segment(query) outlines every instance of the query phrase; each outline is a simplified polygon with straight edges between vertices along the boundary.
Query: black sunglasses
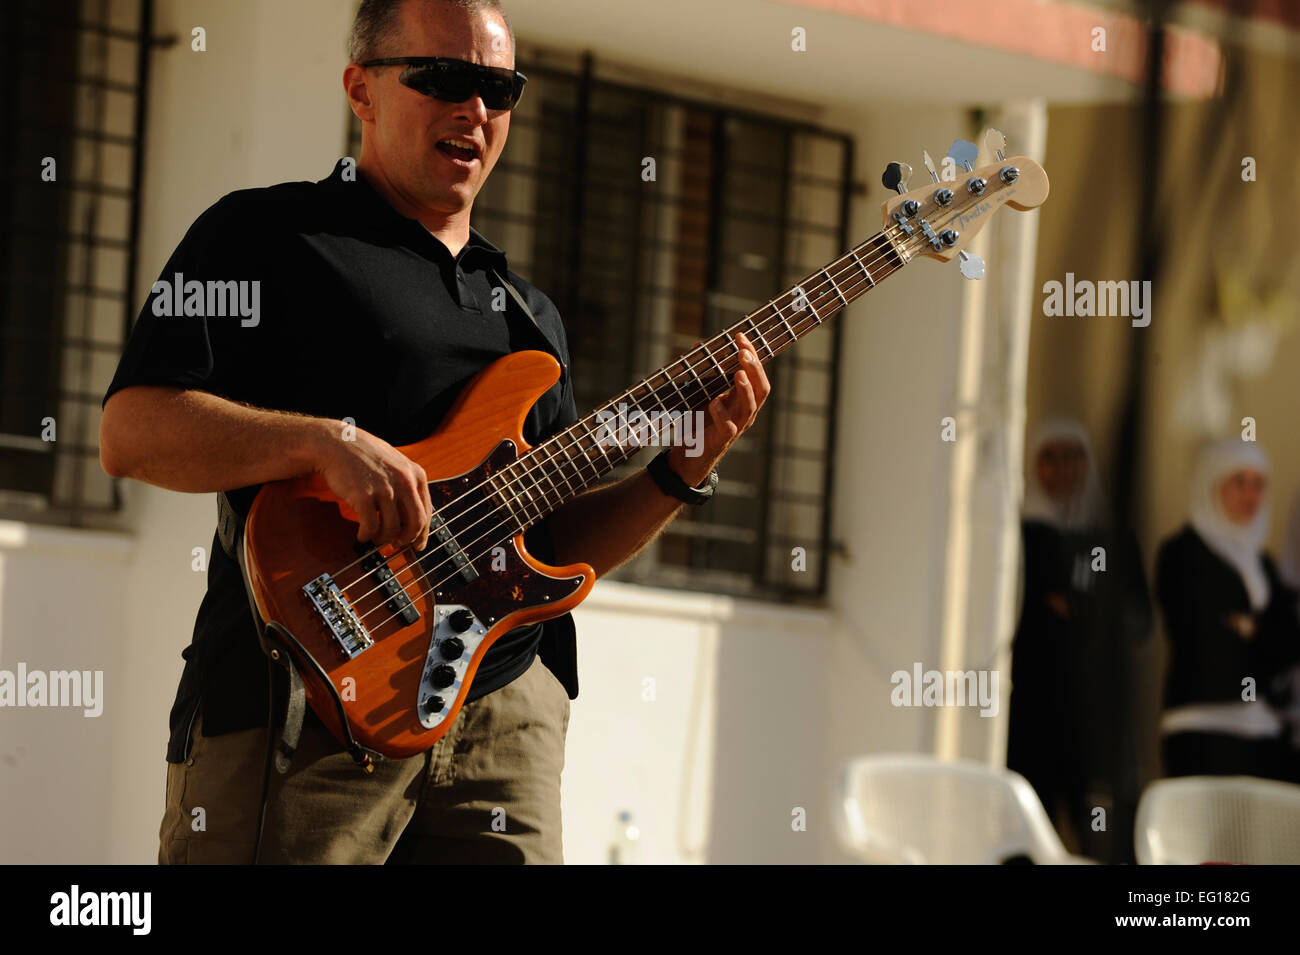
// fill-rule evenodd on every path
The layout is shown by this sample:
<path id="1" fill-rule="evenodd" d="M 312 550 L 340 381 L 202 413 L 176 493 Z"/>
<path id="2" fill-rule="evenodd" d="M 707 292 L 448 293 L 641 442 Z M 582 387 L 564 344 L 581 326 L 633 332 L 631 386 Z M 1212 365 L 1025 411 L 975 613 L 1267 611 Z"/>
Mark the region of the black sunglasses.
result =
<path id="1" fill-rule="evenodd" d="M 400 57 L 368 60 L 359 64 L 364 67 L 395 65 L 403 65 L 407 67 L 399 76 L 400 83 L 422 94 L 442 100 L 457 103 L 466 101 L 477 91 L 488 110 L 512 110 L 521 97 L 527 77 L 520 72 L 506 68 L 485 66 L 454 58 L 438 57 Z"/>

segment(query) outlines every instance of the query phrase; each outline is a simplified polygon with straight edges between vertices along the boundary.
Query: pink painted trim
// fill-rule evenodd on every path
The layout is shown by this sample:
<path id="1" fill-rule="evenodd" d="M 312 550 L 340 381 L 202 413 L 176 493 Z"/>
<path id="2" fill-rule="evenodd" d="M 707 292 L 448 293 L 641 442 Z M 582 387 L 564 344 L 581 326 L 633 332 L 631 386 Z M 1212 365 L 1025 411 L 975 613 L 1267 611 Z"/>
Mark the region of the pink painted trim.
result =
<path id="1" fill-rule="evenodd" d="M 853 18 L 947 38 L 1117 77 L 1140 86 L 1144 81 L 1148 31 L 1136 18 L 1122 13 L 1068 3 L 1037 0 L 962 0 L 958 4 L 933 0 L 781 0 L 788 5 L 816 9 Z M 1164 82 L 1168 92 L 1196 97 L 1213 95 L 1220 90 L 1223 54 L 1216 40 L 1183 28 L 1170 27 L 1167 36 Z M 1106 52 L 1092 51 L 1092 29 L 1106 28 Z"/>

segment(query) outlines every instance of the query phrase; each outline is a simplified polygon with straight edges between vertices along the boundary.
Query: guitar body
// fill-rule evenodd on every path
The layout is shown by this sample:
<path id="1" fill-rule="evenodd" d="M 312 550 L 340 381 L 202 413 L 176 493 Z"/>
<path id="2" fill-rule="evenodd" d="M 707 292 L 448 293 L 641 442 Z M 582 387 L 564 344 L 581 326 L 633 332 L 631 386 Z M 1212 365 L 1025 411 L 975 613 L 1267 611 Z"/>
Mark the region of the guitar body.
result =
<path id="1" fill-rule="evenodd" d="M 262 618 L 285 628 L 311 660 L 295 659 L 311 707 L 340 742 L 347 742 L 334 693 L 341 701 L 353 740 L 388 757 L 404 758 L 425 751 L 447 732 L 464 702 L 482 657 L 497 638 L 518 626 L 562 615 L 587 597 L 596 575 L 588 564 L 553 567 L 537 561 L 526 551 L 522 535 L 485 537 L 499 522 L 478 516 L 494 513 L 483 480 L 530 449 L 520 433 L 529 408 L 558 380 L 559 364 L 544 352 L 516 352 L 495 361 L 469 383 L 437 431 L 423 441 L 397 449 L 425 468 L 437 522 L 460 529 L 449 544 L 431 535 L 425 551 L 357 548 L 358 517 L 317 475 L 264 485 L 254 501 L 244 531 L 244 558 L 250 587 Z"/>

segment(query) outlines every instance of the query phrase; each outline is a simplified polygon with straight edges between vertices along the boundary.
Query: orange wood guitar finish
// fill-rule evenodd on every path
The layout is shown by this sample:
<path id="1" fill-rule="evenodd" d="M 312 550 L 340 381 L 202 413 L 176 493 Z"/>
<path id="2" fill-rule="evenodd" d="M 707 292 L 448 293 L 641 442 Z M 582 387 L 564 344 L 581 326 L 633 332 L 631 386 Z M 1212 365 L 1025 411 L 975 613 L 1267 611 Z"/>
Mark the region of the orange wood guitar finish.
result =
<path id="1" fill-rule="evenodd" d="M 350 659 L 303 590 L 310 581 L 356 562 L 357 515 L 331 492 L 319 475 L 266 484 L 257 495 L 245 525 L 245 561 L 252 593 L 263 619 L 282 624 L 314 658 L 342 698 L 353 738 L 362 745 L 390 757 L 408 757 L 428 749 L 448 730 L 462 706 L 484 653 L 496 639 L 515 627 L 561 615 L 585 599 L 596 578 L 591 566 L 579 563 L 560 568 L 543 564 L 527 553 L 521 534 L 498 542 L 505 550 L 506 571 L 500 570 L 501 554 L 480 553 L 488 548 L 461 541 L 479 578 L 472 582 L 444 571 L 429 575 L 412 550 L 396 553 L 390 545 L 380 551 L 421 617 L 410 626 L 392 615 L 372 576 L 344 591 L 366 626 L 388 620 L 370 633 L 374 643 Z M 466 484 L 478 484 L 481 476 L 462 480 L 490 457 L 508 463 L 511 455 L 501 442 L 511 440 L 520 455 L 529 450 L 520 433 L 529 408 L 559 379 L 559 364 L 548 354 L 531 351 L 510 354 L 492 363 L 469 383 L 439 428 L 428 439 L 398 449 L 426 470 L 435 508 L 460 496 Z M 489 628 L 478 644 L 436 727 L 428 728 L 421 723 L 418 700 L 438 604 L 467 604 Z M 332 696 L 311 667 L 297 661 L 311 707 L 336 737 L 345 741 Z M 358 577 L 363 571 L 356 567 L 339 578 Z M 433 536 L 425 553 L 436 551 Z"/>

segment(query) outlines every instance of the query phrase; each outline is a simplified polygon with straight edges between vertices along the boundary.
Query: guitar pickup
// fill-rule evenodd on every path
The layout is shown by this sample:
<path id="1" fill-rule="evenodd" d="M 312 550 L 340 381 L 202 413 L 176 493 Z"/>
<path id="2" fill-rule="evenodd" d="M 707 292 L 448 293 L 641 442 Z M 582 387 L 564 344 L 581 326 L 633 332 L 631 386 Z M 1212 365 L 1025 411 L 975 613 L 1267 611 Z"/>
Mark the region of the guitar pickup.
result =
<path id="1" fill-rule="evenodd" d="M 425 554 L 420 558 L 422 562 L 434 554 L 440 553 L 449 558 L 465 581 L 471 583 L 478 579 L 479 575 L 470 562 L 470 560 L 452 535 L 439 515 L 435 514 L 430 524 L 431 536 L 438 541 L 441 546 L 427 549 Z"/>
<path id="2" fill-rule="evenodd" d="M 401 619 L 404 625 L 410 626 L 420 619 L 420 614 L 388 565 L 386 560 L 379 551 L 364 544 L 356 544 L 356 550 L 361 556 L 360 565 L 368 572 L 364 577 L 374 580 L 387 597 L 386 606 Z"/>

